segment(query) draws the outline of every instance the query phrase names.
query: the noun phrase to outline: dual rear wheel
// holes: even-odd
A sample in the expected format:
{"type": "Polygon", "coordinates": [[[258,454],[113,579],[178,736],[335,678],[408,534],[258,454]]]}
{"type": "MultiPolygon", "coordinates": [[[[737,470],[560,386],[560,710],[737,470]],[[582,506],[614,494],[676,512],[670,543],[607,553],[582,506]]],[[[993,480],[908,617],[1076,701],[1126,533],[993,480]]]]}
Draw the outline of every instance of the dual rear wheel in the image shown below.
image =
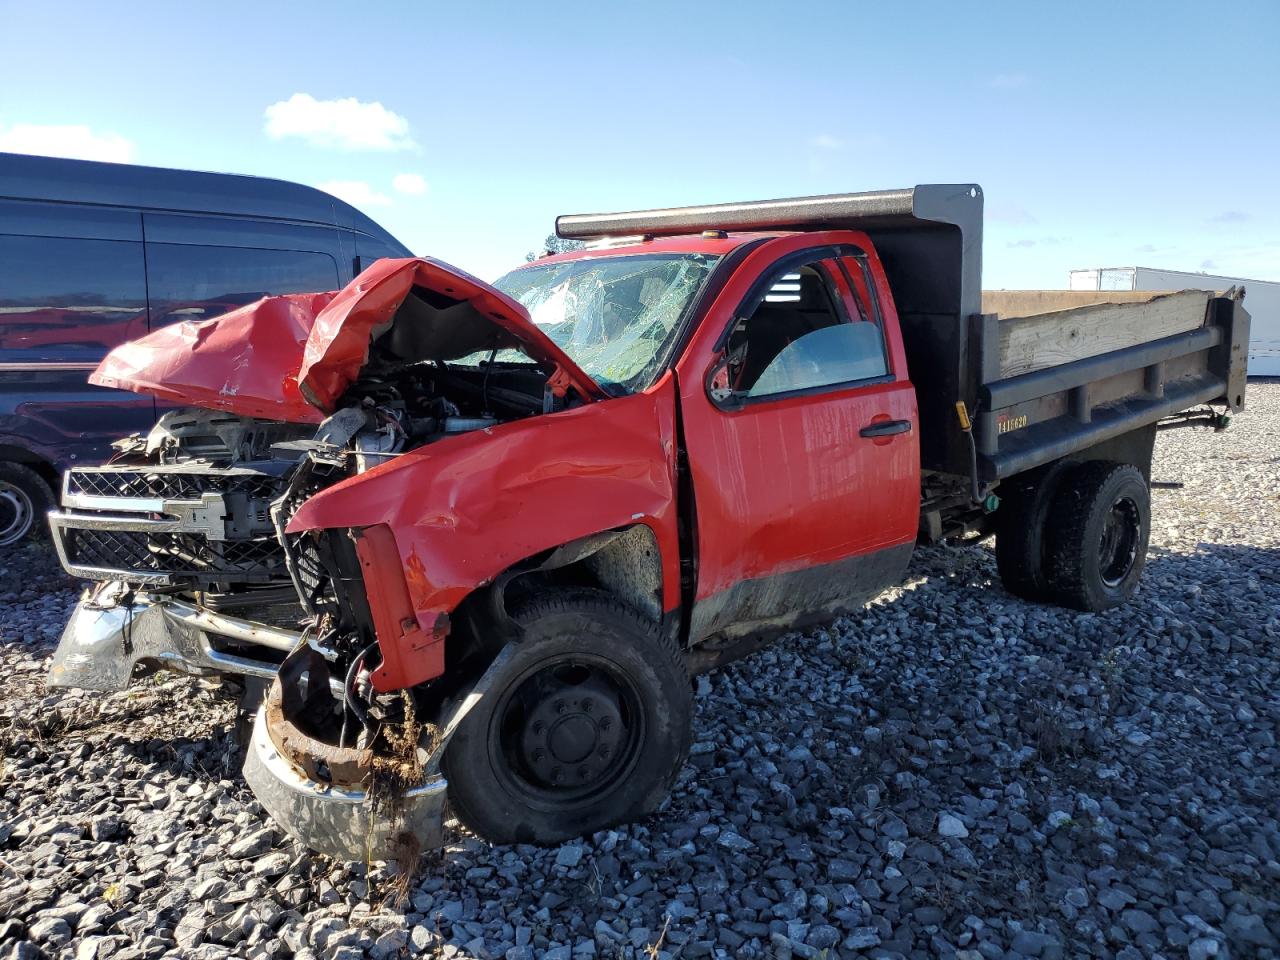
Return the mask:
{"type": "Polygon", "coordinates": [[[1134,594],[1145,563],[1150,531],[1150,497],[1147,482],[1137,466],[1109,461],[1089,461],[1055,477],[1035,478],[1013,486],[997,514],[996,558],[1001,579],[1010,593],[1037,602],[1052,602],[1086,611],[1102,611],[1126,602],[1134,594]]]}

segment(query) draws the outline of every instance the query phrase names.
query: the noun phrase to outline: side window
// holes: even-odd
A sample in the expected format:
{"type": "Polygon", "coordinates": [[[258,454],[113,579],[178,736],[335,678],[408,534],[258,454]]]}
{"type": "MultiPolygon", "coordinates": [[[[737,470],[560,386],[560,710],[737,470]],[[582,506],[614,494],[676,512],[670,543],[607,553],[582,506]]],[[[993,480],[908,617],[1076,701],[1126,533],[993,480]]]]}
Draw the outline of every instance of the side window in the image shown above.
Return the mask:
{"type": "Polygon", "coordinates": [[[357,254],[354,266],[357,275],[369,267],[378,260],[384,258],[401,258],[411,256],[409,252],[402,248],[398,249],[379,239],[372,238],[362,234],[355,234],[357,254]]]}
{"type": "Polygon", "coordinates": [[[0,235],[0,352],[23,351],[12,359],[96,363],[110,348],[146,333],[146,293],[142,243],[135,241],[0,235]]]}
{"type": "Polygon", "coordinates": [[[269,295],[329,291],[341,286],[336,264],[331,256],[322,253],[233,247],[148,243],[146,257],[152,328],[183,320],[201,320],[211,318],[269,295]]]}
{"type": "MultiPolygon", "coordinates": [[[[864,274],[857,278],[842,261],[828,257],[782,271],[773,278],[759,303],[736,322],[726,346],[726,382],[712,382],[713,397],[720,401],[732,397],[750,399],[882,377],[888,373],[883,334],[864,274]]],[[[845,258],[857,270],[862,266],[856,258],[845,258]]]]}

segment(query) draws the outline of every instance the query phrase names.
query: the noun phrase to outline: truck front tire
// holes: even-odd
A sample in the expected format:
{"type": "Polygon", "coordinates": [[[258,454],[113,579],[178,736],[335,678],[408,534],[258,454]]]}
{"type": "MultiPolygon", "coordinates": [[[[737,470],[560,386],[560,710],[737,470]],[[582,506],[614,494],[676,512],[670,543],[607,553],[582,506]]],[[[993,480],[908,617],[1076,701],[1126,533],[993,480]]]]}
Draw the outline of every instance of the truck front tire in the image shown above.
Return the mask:
{"type": "Polygon", "coordinates": [[[1064,478],[1055,496],[1047,518],[1045,577],[1054,599],[1063,605],[1090,612],[1103,611],[1131,599],[1144,568],[1150,532],[1150,494],[1142,472],[1135,466],[1108,461],[1092,461],[1079,466],[1064,478]]]}
{"type": "Polygon", "coordinates": [[[687,756],[691,737],[692,700],[689,677],[675,642],[660,631],[657,624],[601,591],[579,589],[534,597],[512,616],[522,626],[522,637],[481,701],[465,716],[442,758],[453,811],[466,826],[490,842],[553,844],[652,813],[669,792],[687,756]]]}
{"type": "Polygon", "coordinates": [[[43,536],[47,529],[45,515],[53,506],[53,492],[43,478],[34,470],[24,464],[11,462],[0,462],[0,547],[10,547],[28,537],[37,538],[43,536]]]}

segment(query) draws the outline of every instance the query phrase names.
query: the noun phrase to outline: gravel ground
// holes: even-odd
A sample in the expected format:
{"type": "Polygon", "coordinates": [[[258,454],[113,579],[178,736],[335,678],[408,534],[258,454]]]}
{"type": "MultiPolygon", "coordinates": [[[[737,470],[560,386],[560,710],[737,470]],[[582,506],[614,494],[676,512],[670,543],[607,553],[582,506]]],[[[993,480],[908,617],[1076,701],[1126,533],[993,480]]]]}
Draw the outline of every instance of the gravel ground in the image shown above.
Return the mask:
{"type": "Polygon", "coordinates": [[[694,751],[668,806],[653,819],[552,849],[490,846],[465,836],[425,861],[405,890],[383,871],[314,859],[269,824],[238,776],[240,756],[227,729],[234,708],[201,684],[165,676],[113,697],[45,690],[43,671],[77,590],[43,549],[0,559],[0,746],[0,954],[109,958],[183,956],[750,957],[1280,957],[1280,656],[1280,382],[1250,385],[1249,409],[1224,436],[1182,429],[1160,437],[1155,478],[1186,485],[1156,492],[1151,557],[1139,598],[1105,615],[1084,615],[1014,600],[998,586],[989,546],[919,551],[908,584],[831,628],[791,637],[755,657],[699,681],[694,751]]]}

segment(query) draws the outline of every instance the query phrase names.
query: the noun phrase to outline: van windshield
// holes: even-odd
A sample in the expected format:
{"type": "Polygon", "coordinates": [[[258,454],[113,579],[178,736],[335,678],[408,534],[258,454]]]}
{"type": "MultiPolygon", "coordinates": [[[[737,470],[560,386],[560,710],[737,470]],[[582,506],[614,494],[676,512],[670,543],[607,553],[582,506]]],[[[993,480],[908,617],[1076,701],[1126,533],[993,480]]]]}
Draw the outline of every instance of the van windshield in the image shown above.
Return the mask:
{"type": "MultiPolygon", "coordinates": [[[[530,266],[510,272],[493,285],[523,304],[535,324],[592,378],[615,394],[645,388],[665,366],[679,323],[718,261],[719,256],[700,254],[648,254],[584,259],[530,266]]],[[[515,351],[504,351],[512,356],[497,359],[521,359],[515,351]]]]}

